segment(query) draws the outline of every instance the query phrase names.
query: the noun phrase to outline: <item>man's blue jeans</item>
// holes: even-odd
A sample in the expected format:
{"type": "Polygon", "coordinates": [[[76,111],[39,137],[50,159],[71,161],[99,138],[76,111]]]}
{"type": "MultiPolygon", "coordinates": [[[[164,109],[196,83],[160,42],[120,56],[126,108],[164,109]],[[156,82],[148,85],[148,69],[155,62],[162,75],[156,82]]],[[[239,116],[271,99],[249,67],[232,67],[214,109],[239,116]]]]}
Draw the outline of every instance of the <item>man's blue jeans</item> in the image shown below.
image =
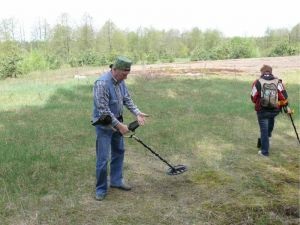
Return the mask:
{"type": "Polygon", "coordinates": [[[269,139],[272,135],[273,127],[274,129],[275,118],[278,114],[278,112],[270,111],[259,111],[261,112],[257,112],[258,124],[259,122],[260,130],[261,148],[261,153],[264,155],[269,155],[269,139]]]}
{"type": "Polygon", "coordinates": [[[123,136],[116,132],[110,129],[101,127],[102,126],[96,126],[96,136],[97,134],[96,143],[96,195],[103,195],[107,193],[108,184],[107,178],[108,162],[110,159],[110,184],[114,186],[119,186],[122,184],[123,174],[124,149],[124,143],[123,136]]]}

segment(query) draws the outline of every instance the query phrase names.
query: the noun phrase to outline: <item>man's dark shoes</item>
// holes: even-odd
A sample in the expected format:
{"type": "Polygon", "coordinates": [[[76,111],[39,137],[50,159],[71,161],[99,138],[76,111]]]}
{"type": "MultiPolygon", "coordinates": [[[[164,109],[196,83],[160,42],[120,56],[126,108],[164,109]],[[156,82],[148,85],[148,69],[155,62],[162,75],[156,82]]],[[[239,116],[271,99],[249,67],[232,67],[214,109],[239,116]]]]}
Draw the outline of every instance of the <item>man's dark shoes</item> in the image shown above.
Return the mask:
{"type": "Polygon", "coordinates": [[[131,190],[131,186],[130,186],[126,184],[122,184],[119,186],[110,185],[111,188],[115,188],[125,191],[130,191],[131,190]]]}
{"type": "Polygon", "coordinates": [[[259,152],[258,150],[258,155],[265,156],[263,157],[268,157],[269,156],[268,152],[267,154],[262,153],[261,149],[259,152]]]}
{"type": "Polygon", "coordinates": [[[257,148],[260,148],[261,146],[261,139],[259,137],[257,143],[257,148]]]}
{"type": "Polygon", "coordinates": [[[95,198],[97,201],[101,201],[104,200],[106,195],[105,194],[101,195],[100,194],[96,194],[95,198]]]}

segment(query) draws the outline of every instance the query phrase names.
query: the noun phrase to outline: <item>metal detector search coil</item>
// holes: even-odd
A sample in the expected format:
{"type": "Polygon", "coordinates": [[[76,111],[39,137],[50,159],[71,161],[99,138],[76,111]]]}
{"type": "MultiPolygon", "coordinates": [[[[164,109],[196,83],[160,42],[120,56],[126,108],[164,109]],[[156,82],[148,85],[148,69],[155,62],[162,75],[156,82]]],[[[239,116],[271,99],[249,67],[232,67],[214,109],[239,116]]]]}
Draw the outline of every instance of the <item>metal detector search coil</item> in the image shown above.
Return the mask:
{"type": "Polygon", "coordinates": [[[172,168],[170,167],[167,172],[168,175],[178,175],[183,173],[187,171],[187,167],[184,165],[176,165],[178,166],[173,166],[172,168]]]}

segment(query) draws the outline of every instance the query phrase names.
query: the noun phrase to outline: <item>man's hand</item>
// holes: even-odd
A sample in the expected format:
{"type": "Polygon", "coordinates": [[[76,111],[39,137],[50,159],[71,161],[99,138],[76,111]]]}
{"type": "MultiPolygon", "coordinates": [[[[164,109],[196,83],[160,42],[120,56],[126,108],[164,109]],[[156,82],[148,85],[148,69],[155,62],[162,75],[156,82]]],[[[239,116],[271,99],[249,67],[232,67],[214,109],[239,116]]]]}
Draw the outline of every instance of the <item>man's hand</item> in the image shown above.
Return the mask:
{"type": "Polygon", "coordinates": [[[284,107],[284,112],[291,115],[292,114],[294,113],[294,110],[293,110],[287,106],[284,107]]]}
{"type": "Polygon", "coordinates": [[[287,113],[289,114],[293,114],[294,112],[294,110],[293,110],[288,107],[287,108],[287,113]]]}
{"type": "Polygon", "coordinates": [[[282,100],[278,101],[278,106],[279,106],[283,107],[287,105],[288,101],[287,98],[286,100],[282,100]]]}
{"type": "Polygon", "coordinates": [[[139,124],[140,125],[144,125],[145,123],[145,117],[149,117],[149,115],[141,112],[137,115],[137,120],[139,124]]]}
{"type": "Polygon", "coordinates": [[[116,125],[116,127],[121,134],[123,135],[129,132],[129,130],[127,126],[128,125],[126,125],[122,123],[118,123],[120,124],[116,125]]]}

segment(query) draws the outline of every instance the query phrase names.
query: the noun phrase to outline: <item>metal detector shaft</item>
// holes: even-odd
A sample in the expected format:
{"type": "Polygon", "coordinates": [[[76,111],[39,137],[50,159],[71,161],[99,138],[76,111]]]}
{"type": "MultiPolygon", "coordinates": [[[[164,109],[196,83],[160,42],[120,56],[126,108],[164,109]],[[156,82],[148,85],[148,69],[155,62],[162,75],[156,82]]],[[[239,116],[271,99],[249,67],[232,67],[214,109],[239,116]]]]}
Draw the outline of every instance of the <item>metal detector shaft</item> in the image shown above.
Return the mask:
{"type": "Polygon", "coordinates": [[[294,129],[299,143],[300,143],[300,141],[299,136],[294,123],[293,119],[291,114],[289,114],[289,116],[290,118],[294,129]]]}
{"type": "Polygon", "coordinates": [[[150,151],[162,161],[168,165],[172,170],[176,171],[176,168],[175,168],[171,165],[157,153],[154,151],[148,146],[140,140],[137,136],[133,135],[129,136],[134,139],[145,147],[150,151]]]}

